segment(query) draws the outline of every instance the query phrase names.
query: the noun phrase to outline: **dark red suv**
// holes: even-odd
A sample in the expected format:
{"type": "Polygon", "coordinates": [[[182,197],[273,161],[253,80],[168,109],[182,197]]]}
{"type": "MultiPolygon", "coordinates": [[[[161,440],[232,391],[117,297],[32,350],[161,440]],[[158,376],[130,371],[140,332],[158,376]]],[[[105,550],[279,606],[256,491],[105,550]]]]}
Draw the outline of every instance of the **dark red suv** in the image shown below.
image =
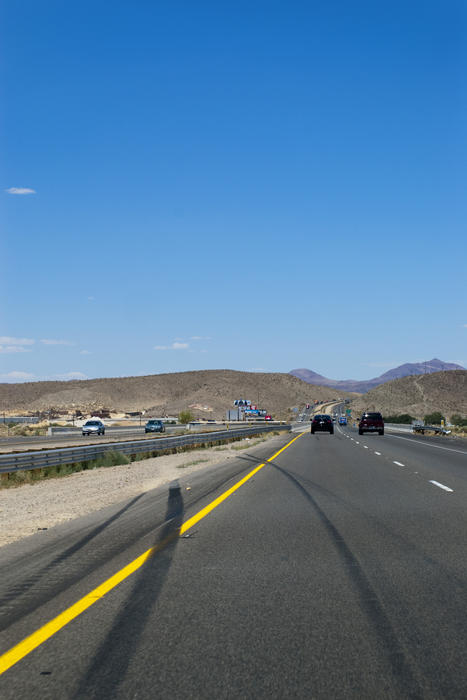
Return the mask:
{"type": "Polygon", "coordinates": [[[313,417],[311,425],[311,433],[313,434],[317,431],[323,431],[328,432],[333,435],[334,431],[334,428],[332,420],[330,415],[324,414],[318,414],[313,417]]]}
{"type": "Polygon", "coordinates": [[[361,435],[365,432],[378,432],[379,435],[384,435],[384,424],[383,419],[381,413],[377,412],[365,412],[362,416],[359,423],[359,435],[361,435]]]}

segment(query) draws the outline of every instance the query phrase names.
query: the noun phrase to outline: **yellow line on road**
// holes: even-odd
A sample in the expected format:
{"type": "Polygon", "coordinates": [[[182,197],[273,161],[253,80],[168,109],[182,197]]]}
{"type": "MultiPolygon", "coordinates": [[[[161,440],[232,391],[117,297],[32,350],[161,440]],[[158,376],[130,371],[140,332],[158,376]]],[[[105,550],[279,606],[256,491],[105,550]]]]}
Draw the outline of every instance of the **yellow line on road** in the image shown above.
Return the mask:
{"type": "Polygon", "coordinates": [[[255,468],[239,481],[183,524],[179,533],[173,533],[164,540],[149,549],[64,611],[20,642],[0,657],[0,675],[10,668],[54,635],[61,629],[108,593],[141,567],[149,559],[168,544],[174,537],[184,533],[205,517],[264,467],[304,434],[302,433],[295,437],[266,461],[255,468]]]}

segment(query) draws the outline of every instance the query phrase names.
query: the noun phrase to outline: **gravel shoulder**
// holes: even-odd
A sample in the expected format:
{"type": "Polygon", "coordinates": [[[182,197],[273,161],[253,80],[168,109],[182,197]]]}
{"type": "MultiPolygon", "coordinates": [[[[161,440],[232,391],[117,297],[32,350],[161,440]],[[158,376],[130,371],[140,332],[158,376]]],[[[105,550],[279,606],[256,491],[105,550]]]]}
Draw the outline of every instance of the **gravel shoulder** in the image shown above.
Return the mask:
{"type": "Polygon", "coordinates": [[[0,547],[33,534],[43,527],[49,529],[53,526],[93,512],[158,487],[173,480],[239,456],[242,450],[267,441],[273,441],[275,436],[269,435],[261,438],[250,438],[217,447],[189,451],[178,454],[162,456],[128,464],[79,472],[63,477],[40,481],[35,484],[0,490],[0,547]]]}

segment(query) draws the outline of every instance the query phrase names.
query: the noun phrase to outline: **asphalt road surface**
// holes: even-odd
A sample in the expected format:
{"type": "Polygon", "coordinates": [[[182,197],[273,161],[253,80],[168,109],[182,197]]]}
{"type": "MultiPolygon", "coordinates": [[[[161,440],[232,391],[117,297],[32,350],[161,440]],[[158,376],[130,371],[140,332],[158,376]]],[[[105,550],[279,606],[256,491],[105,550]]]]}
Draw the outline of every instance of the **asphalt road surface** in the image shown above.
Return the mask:
{"type": "Polygon", "coordinates": [[[305,433],[279,437],[225,465],[200,472],[168,490],[156,490],[90,516],[47,531],[0,550],[0,694],[1,698],[74,698],[467,698],[467,449],[418,437],[363,435],[349,428],[336,427],[335,435],[305,433]],[[236,490],[232,487],[257,468],[236,490]]]}

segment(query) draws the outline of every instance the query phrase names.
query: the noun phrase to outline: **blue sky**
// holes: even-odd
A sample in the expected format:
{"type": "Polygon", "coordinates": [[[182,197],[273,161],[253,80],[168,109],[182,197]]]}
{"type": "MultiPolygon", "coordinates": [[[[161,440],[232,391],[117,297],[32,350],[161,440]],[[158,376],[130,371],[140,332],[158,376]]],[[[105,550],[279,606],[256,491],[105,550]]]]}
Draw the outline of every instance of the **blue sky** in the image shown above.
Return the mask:
{"type": "Polygon", "coordinates": [[[466,242],[466,71],[467,9],[463,1],[362,2],[262,2],[89,2],[25,1],[2,6],[2,163],[0,173],[1,241],[0,381],[15,381],[62,377],[120,376],[208,368],[279,371],[305,366],[333,378],[368,378],[402,362],[438,358],[467,365],[466,242]]]}

